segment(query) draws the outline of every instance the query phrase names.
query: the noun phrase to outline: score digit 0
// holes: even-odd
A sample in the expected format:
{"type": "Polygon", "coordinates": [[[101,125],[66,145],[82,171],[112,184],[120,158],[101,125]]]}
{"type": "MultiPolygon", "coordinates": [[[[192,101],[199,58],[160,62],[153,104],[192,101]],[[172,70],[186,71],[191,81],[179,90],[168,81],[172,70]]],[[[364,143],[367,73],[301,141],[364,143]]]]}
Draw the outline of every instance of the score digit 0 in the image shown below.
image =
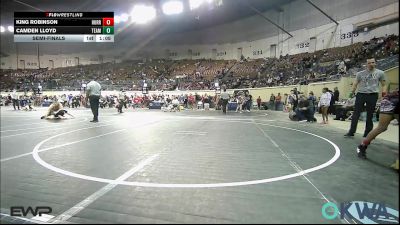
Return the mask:
{"type": "Polygon", "coordinates": [[[111,27],[103,26],[103,30],[102,34],[114,34],[114,27],[111,27]]]}
{"type": "Polygon", "coordinates": [[[103,24],[101,25],[106,26],[113,26],[114,24],[114,18],[103,18],[103,24]]]}

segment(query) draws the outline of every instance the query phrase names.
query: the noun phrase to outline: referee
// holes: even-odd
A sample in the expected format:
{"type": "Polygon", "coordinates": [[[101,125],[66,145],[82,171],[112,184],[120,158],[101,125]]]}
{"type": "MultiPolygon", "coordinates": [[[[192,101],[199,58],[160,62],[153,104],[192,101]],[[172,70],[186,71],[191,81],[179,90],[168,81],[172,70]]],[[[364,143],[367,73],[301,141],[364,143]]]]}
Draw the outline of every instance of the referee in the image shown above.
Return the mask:
{"type": "Polygon", "coordinates": [[[98,119],[99,100],[101,95],[101,85],[93,79],[93,80],[88,83],[86,89],[86,97],[89,98],[90,105],[93,115],[93,120],[89,121],[92,122],[99,122],[98,119]]]}
{"type": "Polygon", "coordinates": [[[356,131],[359,118],[365,103],[365,107],[367,115],[366,121],[366,125],[363,137],[366,137],[373,128],[373,124],[372,119],[379,93],[379,83],[381,83],[382,89],[382,97],[386,94],[387,89],[386,84],[386,78],[385,73],[381,70],[375,68],[376,66],[375,58],[367,59],[367,69],[363,71],[357,73],[355,82],[353,83],[352,90],[352,94],[353,96],[358,86],[358,91],[356,97],[354,108],[354,112],[352,117],[350,130],[343,136],[348,137],[354,136],[356,131]]]}
{"type": "Polygon", "coordinates": [[[230,97],[228,93],[226,91],[226,87],[223,87],[223,92],[221,93],[222,105],[222,109],[224,114],[226,114],[227,109],[227,105],[230,97]]]}

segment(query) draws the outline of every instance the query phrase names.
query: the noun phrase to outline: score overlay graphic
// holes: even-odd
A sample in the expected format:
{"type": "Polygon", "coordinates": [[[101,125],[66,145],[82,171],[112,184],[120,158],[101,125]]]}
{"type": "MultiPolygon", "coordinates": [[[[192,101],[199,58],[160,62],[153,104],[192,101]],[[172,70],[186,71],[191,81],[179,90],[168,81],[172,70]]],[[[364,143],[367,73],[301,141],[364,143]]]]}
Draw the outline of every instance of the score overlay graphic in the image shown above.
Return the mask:
{"type": "Polygon", "coordinates": [[[114,12],[14,12],[14,42],[114,42],[114,12]]]}

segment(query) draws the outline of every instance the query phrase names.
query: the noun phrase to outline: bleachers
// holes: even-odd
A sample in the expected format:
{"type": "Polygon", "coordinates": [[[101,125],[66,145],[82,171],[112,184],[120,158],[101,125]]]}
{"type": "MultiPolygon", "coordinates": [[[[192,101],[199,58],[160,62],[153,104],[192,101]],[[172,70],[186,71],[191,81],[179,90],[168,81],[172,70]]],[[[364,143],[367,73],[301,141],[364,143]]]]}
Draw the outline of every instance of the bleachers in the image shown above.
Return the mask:
{"type": "Polygon", "coordinates": [[[294,55],[287,55],[276,58],[246,59],[240,61],[232,60],[175,60],[156,59],[145,62],[141,61],[127,61],[120,63],[108,63],[59,68],[49,70],[45,69],[25,70],[1,70],[1,90],[16,88],[22,90],[30,90],[37,87],[40,82],[44,90],[80,90],[82,83],[86,83],[95,76],[106,90],[112,89],[140,90],[144,79],[152,88],[161,90],[180,89],[212,89],[214,80],[219,79],[221,84],[226,84],[230,87],[241,88],[299,84],[306,84],[310,81],[319,81],[340,78],[343,74],[338,75],[338,65],[343,60],[347,67],[347,75],[353,75],[360,70],[368,57],[376,57],[379,67],[385,68],[398,61],[399,46],[398,36],[392,35],[386,37],[374,38],[367,42],[354,44],[347,46],[321,50],[311,53],[302,53],[294,55]],[[380,64],[380,59],[391,58],[391,60],[384,61],[380,64]]]}

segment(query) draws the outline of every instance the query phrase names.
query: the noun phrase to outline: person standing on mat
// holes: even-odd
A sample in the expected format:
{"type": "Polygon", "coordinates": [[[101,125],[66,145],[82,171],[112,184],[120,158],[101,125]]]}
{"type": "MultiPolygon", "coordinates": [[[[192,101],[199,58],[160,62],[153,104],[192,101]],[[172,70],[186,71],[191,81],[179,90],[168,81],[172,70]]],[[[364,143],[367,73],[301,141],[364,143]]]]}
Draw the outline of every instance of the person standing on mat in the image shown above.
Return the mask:
{"type": "MultiPolygon", "coordinates": [[[[378,126],[370,132],[368,134],[357,148],[357,153],[359,158],[366,159],[366,150],[371,141],[377,137],[377,136],[386,131],[390,123],[394,119],[399,120],[399,91],[398,89],[386,95],[384,95],[380,105],[379,122],[378,126]]],[[[397,165],[398,167],[398,160],[397,165]]]]}
{"type": "Polygon", "coordinates": [[[99,101],[101,94],[101,85],[93,79],[93,80],[88,83],[86,87],[86,97],[89,98],[89,99],[91,110],[93,114],[93,120],[89,121],[92,122],[98,122],[98,117],[99,101]]]}
{"type": "Polygon", "coordinates": [[[16,109],[16,105],[18,108],[19,111],[20,109],[20,107],[19,96],[16,90],[17,89],[13,89],[13,92],[11,94],[12,101],[13,103],[13,107],[15,111],[16,109]]]}
{"type": "Polygon", "coordinates": [[[227,106],[230,96],[229,95],[226,91],[226,87],[223,87],[223,92],[221,93],[222,105],[222,109],[224,114],[226,114],[227,106]]]}
{"type": "Polygon", "coordinates": [[[328,111],[330,104],[332,96],[328,90],[327,86],[322,89],[322,94],[319,101],[318,105],[321,110],[322,118],[323,122],[322,120],[321,124],[328,124],[328,111]]]}
{"type": "Polygon", "coordinates": [[[352,94],[353,96],[358,86],[358,91],[356,97],[353,116],[352,117],[350,130],[343,136],[348,137],[354,136],[356,131],[359,118],[362,111],[365,103],[367,116],[366,121],[366,125],[363,137],[366,137],[373,128],[373,123],[372,119],[378,97],[379,89],[379,83],[381,83],[382,89],[382,93],[386,93],[387,89],[386,84],[386,78],[385,74],[382,70],[376,69],[376,65],[375,58],[367,59],[367,69],[357,73],[356,78],[353,84],[352,89],[352,94]]]}
{"type": "Polygon", "coordinates": [[[117,110],[118,108],[118,113],[123,113],[122,109],[125,103],[126,92],[122,89],[121,90],[118,97],[118,103],[117,110]]]}

